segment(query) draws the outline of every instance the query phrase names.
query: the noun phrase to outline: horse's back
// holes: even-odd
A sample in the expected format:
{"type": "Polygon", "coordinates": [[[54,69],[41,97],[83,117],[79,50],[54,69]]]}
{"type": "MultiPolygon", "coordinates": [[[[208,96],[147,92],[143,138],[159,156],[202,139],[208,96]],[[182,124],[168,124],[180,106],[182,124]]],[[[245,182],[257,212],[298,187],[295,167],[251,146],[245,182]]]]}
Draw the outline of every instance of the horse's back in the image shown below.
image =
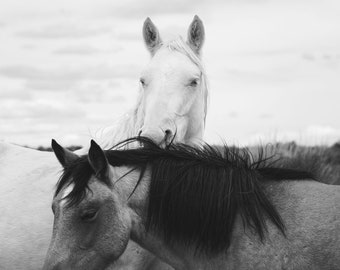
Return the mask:
{"type": "Polygon", "coordinates": [[[331,224],[340,223],[340,186],[324,184],[316,181],[308,180],[301,180],[297,181],[283,181],[281,187],[277,184],[277,188],[270,192],[272,197],[277,202],[280,212],[287,216],[287,222],[291,221],[295,223],[299,221],[307,222],[307,224],[317,225],[318,224],[327,223],[327,227],[331,224]]]}
{"type": "MultiPolygon", "coordinates": [[[[290,196],[289,212],[290,218],[287,218],[287,228],[291,228],[294,232],[290,237],[293,243],[304,243],[303,250],[306,255],[313,256],[314,267],[318,267],[317,269],[340,269],[340,186],[329,185],[313,181],[305,183],[298,181],[288,187],[290,196]]],[[[287,230],[288,238],[290,233],[287,230]]]]}
{"type": "Polygon", "coordinates": [[[275,206],[281,217],[285,226],[285,237],[272,222],[267,221],[267,232],[263,241],[249,229],[244,230],[241,217],[236,223],[233,234],[234,240],[227,255],[228,267],[232,269],[244,270],[249,269],[283,269],[316,270],[330,270],[339,269],[340,261],[340,186],[328,185],[314,181],[306,180],[292,181],[272,181],[265,184],[265,191],[275,206]]]}
{"type": "Polygon", "coordinates": [[[339,269],[340,263],[340,186],[329,185],[314,181],[306,180],[300,180],[298,181],[282,181],[282,184],[278,184],[272,189],[271,194],[286,227],[286,240],[283,245],[286,248],[287,256],[294,266],[304,265],[309,264],[309,269],[339,269]]]}
{"type": "Polygon", "coordinates": [[[58,173],[61,169],[52,153],[42,152],[13,145],[5,143],[0,143],[0,207],[1,211],[0,222],[0,269],[13,270],[28,269],[39,269],[42,265],[49,241],[53,222],[53,217],[50,207],[54,187],[58,173]]]}

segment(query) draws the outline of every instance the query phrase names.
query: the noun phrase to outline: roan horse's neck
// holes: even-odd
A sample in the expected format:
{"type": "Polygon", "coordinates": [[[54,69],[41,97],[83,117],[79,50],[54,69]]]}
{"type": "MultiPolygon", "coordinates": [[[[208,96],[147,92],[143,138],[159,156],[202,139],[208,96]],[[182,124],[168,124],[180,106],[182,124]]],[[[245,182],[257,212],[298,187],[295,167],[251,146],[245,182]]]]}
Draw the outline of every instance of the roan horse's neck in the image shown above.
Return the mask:
{"type": "MultiPolygon", "coordinates": [[[[235,251],[234,245],[231,246],[232,254],[229,251],[224,254],[219,254],[213,258],[202,255],[197,255],[194,247],[183,246],[175,243],[167,243],[158,233],[151,231],[147,231],[145,226],[147,213],[147,204],[148,192],[150,180],[147,172],[146,175],[136,189],[134,193],[129,200],[127,207],[128,206],[132,222],[132,227],[130,236],[132,240],[177,270],[198,270],[209,269],[213,270],[218,269],[239,269],[234,265],[235,261],[232,257],[238,253],[238,247],[235,251]]],[[[259,240],[255,239],[250,241],[244,239],[244,232],[241,219],[239,217],[235,223],[236,230],[233,234],[234,237],[242,242],[248,241],[251,245],[259,245],[259,240]]],[[[119,181],[126,191],[120,193],[130,194],[133,186],[137,183],[138,176],[132,177],[127,176],[128,181],[119,181]]]]}
{"type": "MultiPolygon", "coordinates": [[[[188,265],[183,258],[183,252],[180,252],[181,248],[167,245],[161,238],[151,232],[147,232],[145,225],[146,223],[147,204],[148,192],[150,184],[150,178],[148,170],[142,180],[137,186],[137,180],[139,179],[139,172],[131,172],[125,176],[123,181],[118,181],[116,185],[115,185],[119,193],[125,195],[122,199],[123,201],[128,202],[127,205],[132,220],[131,239],[144,248],[158,257],[165,262],[177,269],[185,269],[189,270],[188,265]],[[136,185],[137,187],[132,196],[128,197],[131,193],[136,185]]],[[[125,175],[126,171],[122,170],[120,174],[125,175]]]]}
{"type": "MultiPolygon", "coordinates": [[[[131,215],[132,222],[131,239],[152,253],[178,270],[211,269],[277,269],[290,268],[294,269],[300,264],[307,266],[323,262],[322,257],[311,258],[309,248],[316,248],[319,242],[309,236],[317,232],[320,220],[325,220],[330,223],[335,222],[327,214],[327,212],[319,207],[324,201],[335,206],[334,199],[319,192],[321,184],[311,181],[270,181],[264,185],[275,203],[281,206],[283,219],[286,223],[288,236],[286,239],[277,227],[267,220],[267,229],[265,239],[262,243],[257,234],[249,227],[244,228],[241,216],[237,216],[234,225],[231,244],[227,251],[211,256],[195,254],[195,247],[185,247],[172,242],[167,242],[158,234],[152,231],[146,231],[146,213],[148,198],[148,192],[150,183],[149,172],[147,172],[129,201],[127,206],[131,215]],[[312,204],[318,202],[317,207],[313,213],[307,212],[300,212],[301,219],[296,220],[294,217],[296,209],[308,209],[312,204]],[[304,227],[309,228],[302,233],[300,229],[304,227]],[[291,209],[288,205],[294,205],[291,209]]],[[[137,183],[139,175],[134,175],[127,181],[120,181],[122,186],[128,187],[127,194],[131,194],[131,190],[137,183]]],[[[324,235],[317,235],[321,238],[330,242],[336,242],[328,231],[324,230],[324,235]]],[[[335,252],[327,250],[325,246],[325,254],[335,252]]],[[[332,268],[315,268],[308,269],[334,269],[332,268]]]]}
{"type": "MultiPolygon", "coordinates": [[[[126,207],[128,208],[132,222],[131,234],[130,235],[132,240],[177,270],[189,270],[212,269],[225,269],[227,260],[225,253],[213,259],[199,256],[195,253],[196,249],[174,243],[168,243],[154,231],[147,231],[145,226],[146,222],[148,199],[148,194],[150,183],[150,171],[146,172],[142,180],[138,185],[137,184],[139,177],[139,172],[131,171],[130,167],[129,169],[121,167],[118,170],[118,175],[124,175],[129,172],[122,181],[118,181],[115,185],[118,193],[122,195],[122,201],[127,203],[126,207]],[[136,186],[137,186],[131,198],[130,195],[136,186]]],[[[245,233],[242,229],[240,233],[245,233]]]]}

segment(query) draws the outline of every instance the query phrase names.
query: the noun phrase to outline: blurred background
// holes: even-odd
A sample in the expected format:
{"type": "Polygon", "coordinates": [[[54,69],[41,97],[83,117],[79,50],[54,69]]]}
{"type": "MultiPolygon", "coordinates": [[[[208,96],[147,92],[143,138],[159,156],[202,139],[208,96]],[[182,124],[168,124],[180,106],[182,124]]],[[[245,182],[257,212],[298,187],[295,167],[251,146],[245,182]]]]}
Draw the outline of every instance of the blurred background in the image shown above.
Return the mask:
{"type": "Polygon", "coordinates": [[[13,0],[0,2],[0,140],[35,147],[49,145],[51,138],[55,138],[63,145],[84,145],[97,129],[110,125],[133,105],[137,96],[140,72],[149,60],[149,55],[143,44],[141,29],[145,19],[149,15],[162,34],[170,32],[186,36],[187,29],[195,13],[203,20],[206,32],[206,40],[203,50],[203,59],[209,80],[210,98],[205,139],[211,143],[219,143],[223,137],[230,144],[245,145],[272,142],[286,142],[293,141],[303,145],[332,145],[340,139],[340,0],[263,0],[155,1],[64,0],[56,1],[35,0],[27,1],[13,0]]]}

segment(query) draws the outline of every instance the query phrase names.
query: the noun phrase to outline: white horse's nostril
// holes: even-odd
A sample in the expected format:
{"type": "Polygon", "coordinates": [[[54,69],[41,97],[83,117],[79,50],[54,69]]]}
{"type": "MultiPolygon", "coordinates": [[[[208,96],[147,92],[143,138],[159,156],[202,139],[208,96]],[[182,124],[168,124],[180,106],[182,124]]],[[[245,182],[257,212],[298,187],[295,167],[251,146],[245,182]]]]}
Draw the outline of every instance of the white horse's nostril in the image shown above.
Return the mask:
{"type": "Polygon", "coordinates": [[[166,130],[165,131],[164,141],[166,146],[170,145],[172,142],[174,137],[172,131],[168,129],[166,130]]]}
{"type": "Polygon", "coordinates": [[[166,130],[165,131],[165,138],[171,137],[172,135],[172,131],[168,129],[166,130]]]}
{"type": "Polygon", "coordinates": [[[142,129],[140,129],[137,134],[138,137],[140,137],[142,133],[142,129]]]}
{"type": "MultiPolygon", "coordinates": [[[[142,129],[139,129],[138,133],[137,134],[137,138],[140,138],[142,134],[142,129]]],[[[139,143],[139,147],[143,147],[143,144],[140,140],[139,143]]]]}

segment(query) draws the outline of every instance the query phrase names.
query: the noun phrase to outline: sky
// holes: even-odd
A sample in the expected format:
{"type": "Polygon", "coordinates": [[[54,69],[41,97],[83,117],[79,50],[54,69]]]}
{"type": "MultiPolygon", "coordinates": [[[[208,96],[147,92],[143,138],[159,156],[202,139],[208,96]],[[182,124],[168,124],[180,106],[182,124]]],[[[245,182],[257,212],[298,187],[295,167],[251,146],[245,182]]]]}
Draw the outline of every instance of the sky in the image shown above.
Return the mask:
{"type": "Polygon", "coordinates": [[[208,142],[217,143],[223,139],[229,143],[241,145],[294,140],[304,145],[332,144],[340,139],[340,0],[260,0],[158,1],[61,0],[57,1],[35,0],[28,1],[16,0],[0,0],[0,140],[31,146],[49,146],[51,138],[55,138],[64,145],[74,145],[85,144],[96,130],[111,124],[134,105],[137,95],[140,72],[150,59],[142,39],[142,25],[146,17],[150,17],[162,34],[170,32],[186,36],[187,29],[195,14],[199,15],[205,25],[206,39],[202,52],[209,83],[210,97],[205,138],[208,142]]]}

